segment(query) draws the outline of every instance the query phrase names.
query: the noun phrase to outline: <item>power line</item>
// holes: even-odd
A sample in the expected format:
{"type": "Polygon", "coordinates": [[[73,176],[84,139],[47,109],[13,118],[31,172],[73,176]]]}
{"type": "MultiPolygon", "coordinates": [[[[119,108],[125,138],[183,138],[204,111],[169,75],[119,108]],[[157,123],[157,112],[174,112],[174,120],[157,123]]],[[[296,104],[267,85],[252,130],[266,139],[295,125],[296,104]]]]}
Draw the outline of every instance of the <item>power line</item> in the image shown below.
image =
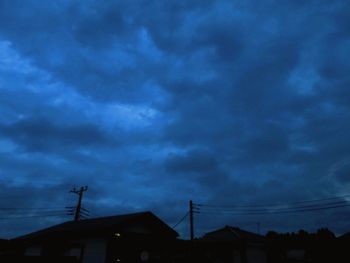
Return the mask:
{"type": "Polygon", "coordinates": [[[280,207],[264,207],[258,208],[246,209],[238,208],[240,209],[227,208],[207,207],[202,206],[196,207],[195,206],[195,211],[211,211],[216,212],[214,211],[219,211],[232,212],[230,211],[239,212],[266,212],[267,210],[282,211],[289,210],[315,208],[319,208],[332,206],[343,205],[347,205],[350,203],[346,201],[338,201],[336,202],[329,202],[321,204],[322,203],[318,204],[299,206],[290,206],[280,205],[280,207]]]}
{"type": "Polygon", "coordinates": [[[0,207],[0,210],[40,210],[57,209],[64,209],[64,207],[30,207],[32,208],[28,207],[0,207]]]}
{"type": "Polygon", "coordinates": [[[186,213],[172,228],[174,229],[175,228],[185,220],[189,214],[189,212],[186,212],[186,213]]]}
{"type": "Polygon", "coordinates": [[[247,205],[236,204],[228,205],[222,205],[202,204],[194,204],[194,206],[201,207],[208,207],[227,208],[250,208],[261,207],[259,208],[266,207],[272,207],[284,205],[285,206],[289,206],[298,204],[309,203],[313,203],[327,201],[343,199],[349,197],[350,197],[350,193],[349,195],[345,195],[332,197],[318,199],[308,200],[299,201],[295,202],[291,202],[282,204],[281,203],[267,204],[247,205]]]}
{"type": "Polygon", "coordinates": [[[0,212],[0,215],[5,216],[18,216],[35,215],[43,215],[51,213],[65,213],[68,211],[61,209],[59,210],[42,210],[36,211],[32,210],[18,211],[4,211],[0,212]]]}
{"type": "Polygon", "coordinates": [[[90,211],[89,212],[90,217],[95,217],[93,218],[100,217],[100,215],[90,211]]]}
{"type": "Polygon", "coordinates": [[[67,209],[64,208],[60,208],[62,209],[53,209],[37,210],[35,209],[31,210],[27,209],[29,210],[3,210],[3,212],[10,212],[8,213],[17,212],[24,212],[22,213],[29,212],[39,212],[54,211],[62,211],[67,209]]]}
{"type": "Polygon", "coordinates": [[[346,198],[350,196],[350,195],[345,195],[333,197],[293,202],[283,204],[257,205],[241,205],[237,204],[233,205],[213,205],[194,203],[192,205],[193,209],[193,213],[200,214],[223,215],[221,214],[244,215],[265,215],[274,214],[297,213],[319,211],[340,208],[349,207],[350,203],[346,198]]]}
{"type": "Polygon", "coordinates": [[[222,211],[218,210],[214,211],[206,210],[198,210],[194,211],[194,213],[199,214],[213,214],[211,215],[219,214],[223,214],[244,215],[262,215],[275,214],[294,213],[305,212],[318,211],[332,209],[338,208],[349,207],[350,205],[348,202],[347,204],[339,205],[332,205],[328,206],[318,207],[303,209],[296,209],[274,210],[268,211],[270,210],[262,211],[246,211],[248,212],[240,211],[222,211]]]}
{"type": "Polygon", "coordinates": [[[24,219],[37,218],[54,217],[65,217],[68,215],[64,214],[60,213],[60,214],[41,215],[22,216],[12,217],[0,217],[0,220],[5,220],[20,219],[24,219]]]}
{"type": "Polygon", "coordinates": [[[85,219],[90,217],[90,211],[82,207],[82,201],[83,193],[87,190],[87,186],[78,189],[74,188],[69,192],[79,195],[77,206],[69,207],[62,207],[58,206],[54,207],[46,206],[48,207],[0,207],[0,220],[24,219],[34,218],[55,217],[65,217],[69,215],[74,215],[75,220],[79,220],[80,218],[85,219]]]}

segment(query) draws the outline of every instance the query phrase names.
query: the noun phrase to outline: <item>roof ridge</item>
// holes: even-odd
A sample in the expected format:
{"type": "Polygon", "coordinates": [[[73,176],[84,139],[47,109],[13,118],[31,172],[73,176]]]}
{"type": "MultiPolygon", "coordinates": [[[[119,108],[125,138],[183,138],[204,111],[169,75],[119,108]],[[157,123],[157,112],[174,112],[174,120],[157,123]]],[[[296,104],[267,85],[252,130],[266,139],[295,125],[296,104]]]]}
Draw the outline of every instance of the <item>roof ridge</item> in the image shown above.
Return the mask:
{"type": "Polygon", "coordinates": [[[240,230],[242,230],[237,227],[227,226],[230,231],[234,234],[235,234],[236,237],[240,238],[240,236],[238,232],[237,234],[237,229],[240,230]]]}
{"type": "Polygon", "coordinates": [[[42,236],[51,234],[55,234],[70,233],[68,234],[78,233],[82,231],[94,231],[94,229],[102,229],[112,228],[118,225],[123,226],[132,222],[139,222],[141,220],[146,220],[151,219],[158,224],[160,229],[167,229],[172,232],[177,236],[179,236],[177,232],[171,228],[163,221],[153,213],[150,211],[145,211],[141,212],[132,213],[128,214],[124,214],[87,219],[75,221],[68,221],[58,224],[36,231],[14,238],[17,240],[31,238],[38,236],[42,236]]]}
{"type": "Polygon", "coordinates": [[[84,219],[76,221],[66,221],[69,222],[84,222],[94,220],[107,219],[117,217],[124,217],[137,215],[148,214],[154,214],[150,211],[145,211],[143,212],[138,212],[123,214],[114,215],[104,216],[92,218],[84,219]]]}

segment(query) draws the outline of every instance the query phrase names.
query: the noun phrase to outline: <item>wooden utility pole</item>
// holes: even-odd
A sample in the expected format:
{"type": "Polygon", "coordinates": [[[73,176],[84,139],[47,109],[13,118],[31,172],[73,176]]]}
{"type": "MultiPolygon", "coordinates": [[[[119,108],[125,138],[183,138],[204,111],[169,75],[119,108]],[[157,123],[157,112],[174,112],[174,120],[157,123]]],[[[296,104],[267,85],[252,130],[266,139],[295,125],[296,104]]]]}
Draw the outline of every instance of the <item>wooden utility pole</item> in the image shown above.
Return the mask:
{"type": "Polygon", "coordinates": [[[83,195],[83,194],[86,190],[87,192],[88,186],[83,186],[85,187],[81,187],[78,191],[76,188],[74,188],[69,192],[73,193],[78,194],[79,198],[78,199],[78,203],[76,207],[74,217],[74,221],[76,221],[80,220],[81,206],[83,195]]]}
{"type": "Polygon", "coordinates": [[[190,218],[189,216],[190,222],[190,238],[192,242],[194,239],[194,229],[193,214],[193,203],[191,199],[189,202],[189,212],[190,218]]]}

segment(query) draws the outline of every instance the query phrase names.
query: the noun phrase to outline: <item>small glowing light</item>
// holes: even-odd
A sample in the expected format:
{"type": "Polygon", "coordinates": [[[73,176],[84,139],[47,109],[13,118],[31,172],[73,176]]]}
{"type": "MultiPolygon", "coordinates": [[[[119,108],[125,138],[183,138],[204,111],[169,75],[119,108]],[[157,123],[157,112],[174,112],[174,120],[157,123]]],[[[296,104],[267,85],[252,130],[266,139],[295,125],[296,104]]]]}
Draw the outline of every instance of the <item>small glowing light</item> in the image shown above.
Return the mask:
{"type": "Polygon", "coordinates": [[[122,260],[118,259],[115,261],[119,262],[122,260]]]}
{"type": "Polygon", "coordinates": [[[122,235],[120,233],[116,233],[114,234],[116,237],[120,237],[122,235]]]}

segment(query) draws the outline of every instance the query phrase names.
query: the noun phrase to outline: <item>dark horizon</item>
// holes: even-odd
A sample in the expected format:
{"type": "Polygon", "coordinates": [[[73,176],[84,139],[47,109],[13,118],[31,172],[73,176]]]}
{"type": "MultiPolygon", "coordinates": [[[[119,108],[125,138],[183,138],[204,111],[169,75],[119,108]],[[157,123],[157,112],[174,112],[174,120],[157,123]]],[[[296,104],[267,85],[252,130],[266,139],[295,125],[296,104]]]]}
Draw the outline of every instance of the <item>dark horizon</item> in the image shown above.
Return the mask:
{"type": "MultiPolygon", "coordinates": [[[[235,228],[241,231],[260,236],[264,236],[268,238],[274,238],[278,237],[285,238],[298,237],[305,238],[305,235],[309,236],[313,236],[326,233],[326,236],[330,237],[339,238],[350,235],[350,231],[343,233],[335,233],[327,227],[320,227],[311,232],[301,228],[295,231],[278,231],[274,229],[269,229],[262,233],[261,232],[261,222],[257,222],[255,231],[250,229],[245,229],[236,224],[235,226],[229,225],[224,225],[212,229],[208,229],[205,233],[197,234],[197,223],[199,222],[192,221],[192,228],[191,225],[191,213],[193,218],[196,213],[200,210],[195,208],[189,210],[174,226],[168,225],[168,228],[172,229],[177,232],[177,229],[180,224],[185,225],[181,229],[187,228],[187,235],[182,235],[178,232],[178,238],[181,240],[195,240],[205,238],[206,235],[228,228],[235,228]],[[190,234],[192,230],[194,234],[190,234]]],[[[67,215],[71,216],[72,218],[66,220],[40,229],[35,229],[17,236],[6,238],[0,238],[3,240],[15,240],[13,241],[31,236],[35,236],[39,233],[43,233],[56,228],[59,229],[68,224],[84,225],[89,222],[95,222],[99,221],[103,222],[107,220],[113,221],[114,220],[120,220],[117,218],[131,218],[137,216],[142,216],[150,214],[157,217],[158,216],[151,211],[136,211],[129,213],[114,215],[105,215],[97,217],[95,216],[89,216],[89,211],[83,207],[81,211],[78,209],[72,213],[67,215]]],[[[324,207],[316,210],[327,210],[330,208],[324,207]]],[[[193,203],[193,208],[199,205],[193,203]]],[[[72,207],[67,207],[68,212],[72,207]]],[[[92,229],[94,226],[92,223],[91,225],[92,229]]],[[[275,213],[271,212],[270,215],[275,213]]],[[[349,204],[343,205],[348,206],[349,204]]]]}
{"type": "MultiPolygon", "coordinates": [[[[170,227],[179,233],[179,239],[201,238],[207,233],[227,226],[236,227],[256,234],[265,236],[270,233],[289,234],[297,234],[304,231],[311,234],[317,233],[321,230],[325,229],[331,232],[337,237],[350,233],[350,229],[342,233],[334,232],[331,224],[319,225],[314,226],[314,228],[306,229],[302,226],[298,229],[289,230],[278,227],[273,228],[272,225],[264,221],[272,216],[287,215],[294,218],[298,215],[307,216],[311,216],[315,213],[333,212],[339,209],[349,209],[350,203],[347,201],[348,195],[318,199],[306,200],[285,204],[281,203],[267,204],[216,205],[210,204],[202,204],[196,203],[190,200],[187,208],[188,210],[175,224],[171,225],[167,222],[165,222],[170,227]],[[243,223],[232,225],[232,218],[238,216],[243,223]],[[256,222],[251,221],[247,222],[243,221],[245,217],[264,219],[256,222]],[[207,218],[213,217],[208,223],[207,218]]],[[[3,216],[2,220],[7,220],[11,219],[18,222],[22,220],[27,220],[31,224],[35,224],[35,220],[39,220],[43,218],[54,218],[51,225],[47,225],[37,229],[29,229],[24,233],[19,233],[15,236],[0,237],[4,239],[12,239],[53,226],[68,222],[84,220],[93,220],[133,214],[140,214],[154,211],[127,211],[123,213],[98,215],[86,208],[84,197],[88,189],[88,186],[78,188],[74,188],[68,193],[73,193],[78,195],[75,205],[63,207],[56,211],[40,210],[45,208],[34,208],[18,209],[22,217],[3,216]]],[[[12,209],[7,208],[11,213],[12,209]]],[[[8,229],[10,233],[12,229],[8,229]]]]}
{"type": "MultiPolygon", "coordinates": [[[[198,204],[231,205],[289,204],[295,202],[341,197],[338,201],[347,202],[350,184],[350,77],[350,2],[345,0],[275,1],[219,1],[201,0],[179,1],[89,1],[83,4],[68,0],[54,1],[0,1],[0,238],[12,237],[64,221],[72,217],[64,216],[66,206],[75,206],[77,195],[68,192],[75,187],[90,185],[84,196],[84,206],[95,216],[112,215],[140,211],[152,211],[172,227],[187,213],[189,199],[198,204]],[[40,217],[25,218],[29,214],[40,217]]],[[[344,206],[332,209],[293,213],[269,214],[226,214],[222,216],[195,214],[197,235],[229,224],[254,232],[259,224],[260,231],[294,232],[303,229],[312,232],[325,227],[338,234],[350,232],[350,209],[344,206]]],[[[181,224],[177,230],[186,237],[189,229],[181,224]]]]}

